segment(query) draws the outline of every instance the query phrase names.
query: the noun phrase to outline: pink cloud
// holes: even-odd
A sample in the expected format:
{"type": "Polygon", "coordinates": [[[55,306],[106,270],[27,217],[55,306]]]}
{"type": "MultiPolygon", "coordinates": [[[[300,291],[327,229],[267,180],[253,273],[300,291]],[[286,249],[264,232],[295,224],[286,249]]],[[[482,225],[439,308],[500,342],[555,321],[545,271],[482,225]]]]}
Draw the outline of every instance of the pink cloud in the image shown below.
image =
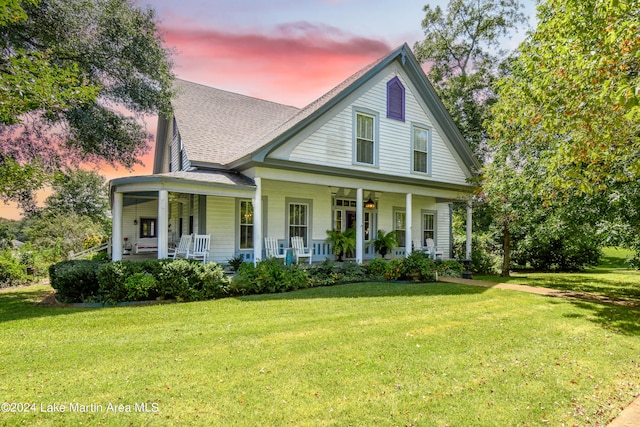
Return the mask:
{"type": "Polygon", "coordinates": [[[389,52],[392,48],[382,41],[352,35],[334,27],[303,22],[297,22],[278,26],[270,34],[254,33],[237,34],[230,32],[198,28],[164,28],[165,42],[176,49],[176,72],[179,77],[228,90],[300,107],[304,106],[323,94],[361,68],[389,52]]]}

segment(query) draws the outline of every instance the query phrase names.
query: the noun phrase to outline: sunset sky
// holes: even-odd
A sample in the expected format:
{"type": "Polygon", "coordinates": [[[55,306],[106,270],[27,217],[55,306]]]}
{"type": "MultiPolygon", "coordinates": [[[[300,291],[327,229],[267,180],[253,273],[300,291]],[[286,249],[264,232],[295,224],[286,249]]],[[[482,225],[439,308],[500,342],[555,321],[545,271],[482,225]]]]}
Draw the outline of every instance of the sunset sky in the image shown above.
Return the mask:
{"type": "MultiPolygon", "coordinates": [[[[155,8],[164,40],[173,53],[174,71],[177,77],[226,90],[301,108],[322,95],[360,69],[406,42],[412,47],[423,35],[421,24],[424,4],[446,8],[446,0],[181,0],[134,0],[139,6],[155,8]]],[[[143,160],[146,165],[131,172],[123,169],[102,168],[100,172],[109,179],[134,174],[150,174],[152,166],[152,149],[143,160]]],[[[0,204],[0,217],[16,219],[20,213],[14,206],[0,204]]],[[[505,48],[514,50],[525,35],[520,34],[505,42],[505,48]]],[[[530,17],[535,15],[534,0],[522,0],[530,17]]],[[[146,120],[148,133],[155,133],[155,118],[146,120]]]]}

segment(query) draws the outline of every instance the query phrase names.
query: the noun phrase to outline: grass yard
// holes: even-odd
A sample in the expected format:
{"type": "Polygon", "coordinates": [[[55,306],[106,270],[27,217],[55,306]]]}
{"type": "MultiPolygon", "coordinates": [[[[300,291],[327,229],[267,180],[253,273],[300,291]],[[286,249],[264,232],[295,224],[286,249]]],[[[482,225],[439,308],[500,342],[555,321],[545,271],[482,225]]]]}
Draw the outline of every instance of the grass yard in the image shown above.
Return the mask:
{"type": "Polygon", "coordinates": [[[237,426],[400,425],[432,426],[507,425],[605,425],[640,392],[640,325],[638,309],[558,299],[505,290],[448,284],[361,283],[280,294],[167,305],[97,309],[50,308],[33,305],[50,287],[40,286],[0,292],[0,395],[6,404],[0,414],[0,425],[230,425],[237,426]]]}
{"type": "Polygon", "coordinates": [[[561,290],[568,290],[605,296],[614,300],[629,301],[638,304],[640,300],[640,270],[627,267],[625,259],[633,253],[626,250],[606,247],[603,251],[603,258],[600,265],[595,268],[591,268],[579,273],[553,273],[531,272],[516,272],[507,278],[496,276],[474,276],[475,279],[497,283],[504,283],[543,287],[561,290]]]}

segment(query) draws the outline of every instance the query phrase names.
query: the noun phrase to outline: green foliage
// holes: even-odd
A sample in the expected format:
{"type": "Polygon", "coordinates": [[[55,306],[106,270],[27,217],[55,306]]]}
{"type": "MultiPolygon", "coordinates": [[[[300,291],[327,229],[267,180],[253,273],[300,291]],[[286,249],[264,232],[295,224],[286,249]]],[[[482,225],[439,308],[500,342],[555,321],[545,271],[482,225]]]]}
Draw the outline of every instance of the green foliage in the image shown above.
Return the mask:
{"type": "Polygon", "coordinates": [[[153,299],[149,296],[156,292],[157,284],[156,278],[150,274],[146,273],[135,273],[125,279],[124,286],[127,293],[124,301],[143,301],[153,299]]]}
{"type": "Polygon", "coordinates": [[[64,261],[50,266],[49,270],[50,284],[56,291],[56,297],[62,302],[66,302],[71,303],[92,300],[98,295],[99,291],[98,273],[102,264],[101,262],[86,260],[78,260],[76,261],[64,261]]]}
{"type": "Polygon", "coordinates": [[[140,262],[132,261],[124,261],[103,263],[95,261],[66,261],[50,266],[51,285],[58,291],[58,298],[64,302],[97,302],[113,303],[131,301],[153,300],[159,298],[183,301],[192,301],[210,299],[227,295],[229,279],[224,275],[222,267],[214,263],[204,264],[190,260],[148,260],[140,262]]]}
{"type": "Polygon", "coordinates": [[[205,264],[191,260],[174,260],[176,261],[164,263],[158,278],[158,292],[161,297],[167,299],[176,299],[179,301],[194,301],[214,298],[224,296],[227,291],[228,281],[224,274],[222,267],[214,263],[205,264]]]}
{"type": "Polygon", "coordinates": [[[337,261],[341,262],[344,257],[352,257],[356,248],[356,243],[355,228],[349,228],[343,233],[337,230],[326,230],[327,236],[325,242],[331,245],[332,249],[337,261]]]}
{"type": "Polygon", "coordinates": [[[66,172],[58,172],[54,174],[54,179],[52,185],[53,192],[45,201],[46,208],[49,212],[64,213],[72,212],[78,215],[91,218],[95,222],[105,222],[107,210],[109,209],[108,188],[105,182],[105,178],[96,172],[79,169],[70,169],[66,172]]]}
{"type": "Polygon", "coordinates": [[[96,222],[89,217],[79,215],[73,212],[53,212],[45,211],[40,214],[33,217],[25,231],[34,246],[38,248],[47,248],[53,251],[52,256],[54,262],[67,258],[68,254],[72,251],[77,253],[85,249],[85,242],[98,240],[99,242],[106,237],[103,223],[96,222]]]}
{"type": "Polygon", "coordinates": [[[241,256],[236,256],[227,260],[228,265],[231,267],[232,271],[236,272],[245,261],[243,257],[241,256]]]}
{"type": "Polygon", "coordinates": [[[561,200],[572,195],[591,194],[606,191],[615,183],[625,183],[640,178],[640,159],[637,154],[640,147],[640,74],[640,39],[638,35],[638,19],[640,4],[635,0],[609,2],[597,0],[550,0],[539,4],[537,18],[537,27],[521,45],[510,64],[510,72],[497,85],[499,101],[493,109],[494,118],[490,123],[490,132],[495,141],[496,148],[531,166],[530,186],[546,198],[561,200]]]}
{"type": "Polygon", "coordinates": [[[369,245],[373,245],[376,252],[380,254],[385,259],[386,254],[392,251],[394,247],[398,246],[398,242],[396,232],[394,231],[387,233],[383,230],[378,230],[376,238],[372,239],[369,243],[369,245]]]}
{"type": "Polygon", "coordinates": [[[305,270],[296,264],[288,266],[284,265],[277,259],[272,258],[261,261],[255,265],[251,263],[245,263],[241,265],[232,283],[232,290],[246,294],[252,294],[284,292],[309,287],[309,276],[305,270]]]}
{"type": "Polygon", "coordinates": [[[388,263],[385,259],[381,258],[375,258],[364,266],[366,270],[368,277],[372,280],[386,280],[386,272],[388,263]]]}
{"type": "Polygon", "coordinates": [[[172,64],[157,28],[155,11],[137,6],[132,0],[85,1],[81,0],[14,1],[4,0],[2,4],[7,7],[0,12],[0,29],[3,35],[0,45],[0,134],[0,197],[13,200],[29,210],[33,208],[33,192],[43,186],[51,177],[51,173],[62,165],[82,161],[97,162],[104,161],[129,167],[140,162],[139,157],[146,152],[148,135],[139,122],[125,114],[143,115],[169,112],[171,95],[172,64]],[[63,144],[54,143],[50,136],[52,129],[61,134],[63,144]],[[36,136],[24,145],[23,132],[36,136]],[[29,186],[19,187],[20,180],[29,186]]]}
{"type": "Polygon", "coordinates": [[[0,288],[12,286],[16,286],[28,283],[29,278],[26,274],[25,269],[28,265],[18,257],[17,258],[11,250],[2,250],[0,253],[0,288]]]}
{"type": "Polygon", "coordinates": [[[438,259],[435,263],[435,268],[437,271],[439,276],[444,277],[461,277],[464,270],[463,264],[453,260],[446,260],[442,261],[438,259]]]}
{"type": "Polygon", "coordinates": [[[424,7],[425,17],[422,23],[425,39],[415,44],[414,49],[419,60],[427,64],[429,68],[428,76],[454,121],[478,157],[483,158],[484,145],[488,135],[482,124],[489,116],[489,109],[495,98],[491,85],[498,73],[498,66],[503,52],[499,51],[501,39],[525,21],[525,16],[520,12],[521,6],[517,0],[450,0],[445,12],[438,6],[432,8],[429,4],[424,7]]]}

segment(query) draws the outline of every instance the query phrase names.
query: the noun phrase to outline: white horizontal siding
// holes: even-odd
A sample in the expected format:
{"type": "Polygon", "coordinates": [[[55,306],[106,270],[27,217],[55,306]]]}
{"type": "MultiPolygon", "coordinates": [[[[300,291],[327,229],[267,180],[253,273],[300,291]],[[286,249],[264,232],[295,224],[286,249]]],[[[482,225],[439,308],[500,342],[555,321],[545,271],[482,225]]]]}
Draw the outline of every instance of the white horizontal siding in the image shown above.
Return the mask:
{"type": "Polygon", "coordinates": [[[273,152],[269,157],[300,162],[366,171],[376,170],[382,174],[405,176],[458,184],[466,184],[466,176],[437,127],[433,123],[430,112],[425,109],[425,103],[416,98],[417,91],[401,69],[393,64],[370,81],[370,87],[364,87],[365,91],[344,102],[320,120],[320,126],[307,135],[295,138],[273,152]],[[360,108],[378,112],[379,122],[378,148],[379,162],[376,168],[353,164],[353,111],[360,108]],[[432,144],[431,161],[432,173],[431,177],[411,172],[412,146],[412,126],[415,124],[428,127],[432,132],[432,144]],[[397,74],[406,89],[405,104],[405,122],[386,118],[386,83],[397,74]]]}
{"type": "Polygon", "coordinates": [[[211,234],[211,239],[210,260],[220,263],[224,263],[235,255],[236,237],[236,223],[235,219],[236,213],[236,199],[227,197],[207,196],[207,202],[206,206],[207,212],[207,225],[206,223],[207,234],[211,234]]]}

